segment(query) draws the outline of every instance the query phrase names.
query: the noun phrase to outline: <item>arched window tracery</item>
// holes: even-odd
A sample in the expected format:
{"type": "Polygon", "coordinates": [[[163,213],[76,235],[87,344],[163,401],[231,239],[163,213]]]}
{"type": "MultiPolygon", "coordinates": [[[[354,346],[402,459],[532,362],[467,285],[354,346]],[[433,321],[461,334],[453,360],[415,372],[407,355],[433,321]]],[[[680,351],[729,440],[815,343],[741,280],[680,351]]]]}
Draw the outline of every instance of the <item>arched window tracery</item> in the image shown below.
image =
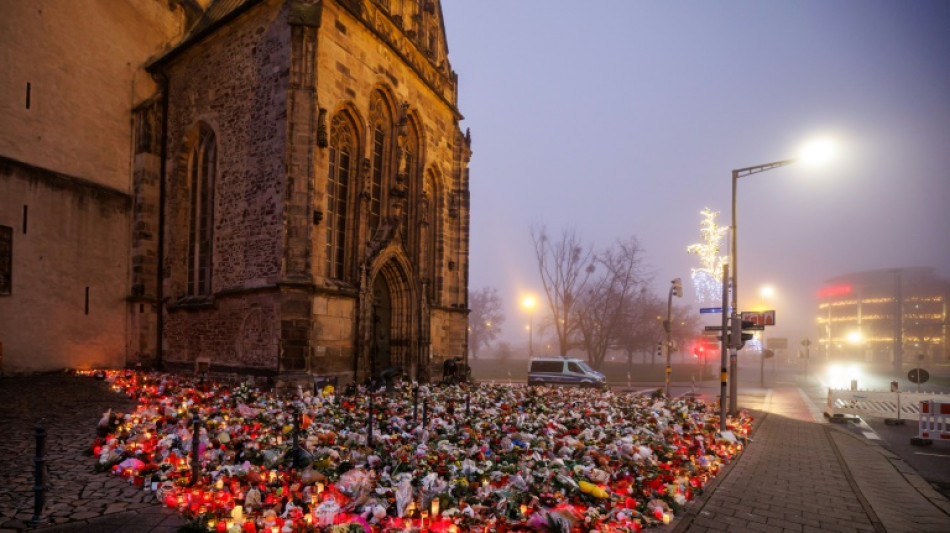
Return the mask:
{"type": "Polygon", "coordinates": [[[358,153],[355,127],[345,113],[339,113],[333,119],[330,126],[329,147],[329,174],[327,183],[326,244],[326,271],[329,278],[344,279],[346,271],[347,237],[351,186],[356,166],[355,161],[358,153]]]}
{"type": "Polygon", "coordinates": [[[187,265],[187,296],[206,296],[212,293],[212,266],[214,215],[214,184],[216,172],[216,141],[214,131],[203,123],[199,128],[197,139],[189,151],[187,165],[187,177],[189,200],[188,244],[187,265]]]}

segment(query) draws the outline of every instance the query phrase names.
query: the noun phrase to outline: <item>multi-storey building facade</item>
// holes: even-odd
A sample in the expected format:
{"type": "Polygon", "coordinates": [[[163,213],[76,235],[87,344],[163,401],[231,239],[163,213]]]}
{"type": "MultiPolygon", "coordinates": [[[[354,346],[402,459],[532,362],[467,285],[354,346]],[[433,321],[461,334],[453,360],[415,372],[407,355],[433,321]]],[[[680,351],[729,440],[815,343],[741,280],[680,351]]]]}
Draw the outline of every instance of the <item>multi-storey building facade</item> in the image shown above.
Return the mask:
{"type": "Polygon", "coordinates": [[[950,363],[947,340],[948,326],[948,297],[950,293],[950,281],[938,278],[932,268],[902,268],[845,274],[828,280],[819,292],[818,323],[821,329],[819,342],[830,360],[850,359],[878,363],[895,363],[895,358],[904,365],[914,365],[921,361],[929,363],[950,363]]]}
{"type": "MultiPolygon", "coordinates": [[[[123,349],[115,341],[98,351],[113,354],[107,362],[156,363],[166,367],[277,376],[286,381],[315,374],[360,380],[391,366],[401,367],[410,377],[431,378],[443,359],[466,354],[470,139],[459,127],[457,77],[449,65],[439,2],[428,0],[248,0],[180,1],[168,14],[143,0],[139,1],[181,28],[177,35],[156,37],[152,52],[136,58],[152,88],[127,105],[129,159],[126,186],[116,188],[117,227],[127,229],[109,247],[118,266],[111,282],[113,310],[122,314],[123,349]],[[114,250],[125,237],[125,261],[114,250]]],[[[12,370],[101,363],[77,354],[50,366],[23,356],[31,337],[0,325],[0,341],[11,337],[4,364],[12,370]]],[[[0,300],[0,316],[15,316],[14,308],[25,304],[29,285],[19,285],[22,239],[15,239],[12,249],[13,290],[0,300]]]]}

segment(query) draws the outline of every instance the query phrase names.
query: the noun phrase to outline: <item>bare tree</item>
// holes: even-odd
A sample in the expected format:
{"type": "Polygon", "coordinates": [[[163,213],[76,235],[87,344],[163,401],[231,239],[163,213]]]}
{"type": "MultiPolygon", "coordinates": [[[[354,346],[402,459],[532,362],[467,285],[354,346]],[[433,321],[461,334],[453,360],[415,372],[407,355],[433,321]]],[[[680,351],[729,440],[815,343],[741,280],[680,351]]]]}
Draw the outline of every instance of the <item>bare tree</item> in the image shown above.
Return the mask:
{"type": "Polygon", "coordinates": [[[611,345],[615,344],[624,324],[624,312],[636,298],[645,282],[641,248],[635,236],[624,240],[620,240],[595,256],[596,274],[589,279],[587,291],[580,295],[577,302],[578,329],[590,363],[595,368],[600,368],[611,345]]]}
{"type": "Polygon", "coordinates": [[[497,337],[505,320],[505,316],[502,310],[502,301],[495,287],[484,287],[469,293],[469,306],[470,310],[468,319],[469,335],[469,347],[471,356],[476,359],[480,350],[490,345],[497,337]]]}
{"type": "Polygon", "coordinates": [[[594,266],[591,262],[592,253],[590,247],[581,243],[574,229],[563,230],[558,241],[554,242],[548,236],[546,228],[542,226],[532,226],[530,232],[534,247],[540,276],[551,313],[557,336],[560,355],[567,356],[577,324],[573,309],[577,297],[585,291],[588,280],[594,271],[594,266]]]}
{"type": "Polygon", "coordinates": [[[628,364],[632,364],[634,354],[638,352],[644,354],[643,363],[648,352],[655,357],[655,347],[657,342],[664,338],[665,333],[662,328],[662,316],[665,311],[666,303],[656,294],[648,290],[645,286],[641,286],[637,295],[629,300],[621,313],[622,323],[617,334],[615,347],[624,351],[627,356],[628,364]]]}
{"type": "Polygon", "coordinates": [[[677,352],[684,353],[692,342],[702,335],[703,327],[701,323],[699,314],[694,310],[685,304],[680,306],[674,306],[673,311],[672,338],[674,342],[678,347],[677,352]]]}

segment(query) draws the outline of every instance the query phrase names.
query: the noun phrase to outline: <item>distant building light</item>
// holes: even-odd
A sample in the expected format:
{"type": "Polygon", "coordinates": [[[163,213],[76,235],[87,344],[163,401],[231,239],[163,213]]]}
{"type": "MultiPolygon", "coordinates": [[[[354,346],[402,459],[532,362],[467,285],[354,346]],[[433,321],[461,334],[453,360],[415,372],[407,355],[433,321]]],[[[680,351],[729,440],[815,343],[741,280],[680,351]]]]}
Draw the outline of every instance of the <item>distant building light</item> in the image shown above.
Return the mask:
{"type": "Polygon", "coordinates": [[[840,285],[836,286],[825,287],[818,292],[818,296],[823,298],[827,297],[836,296],[846,295],[851,293],[852,289],[851,285],[840,285]]]}

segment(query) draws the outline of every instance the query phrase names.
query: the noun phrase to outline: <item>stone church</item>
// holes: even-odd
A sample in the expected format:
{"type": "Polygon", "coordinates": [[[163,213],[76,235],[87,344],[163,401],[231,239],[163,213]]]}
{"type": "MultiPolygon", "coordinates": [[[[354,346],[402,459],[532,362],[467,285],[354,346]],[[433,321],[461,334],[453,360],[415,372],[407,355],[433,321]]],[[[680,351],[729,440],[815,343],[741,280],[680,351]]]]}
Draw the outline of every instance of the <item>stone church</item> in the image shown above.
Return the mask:
{"type": "Polygon", "coordinates": [[[410,378],[439,379],[443,360],[467,354],[470,135],[461,129],[456,76],[450,65],[439,0],[78,0],[60,3],[14,0],[0,23],[0,49],[12,68],[0,81],[3,97],[0,112],[0,367],[6,373],[98,366],[154,366],[174,370],[264,376],[289,384],[325,375],[345,384],[397,366],[410,378]]]}

